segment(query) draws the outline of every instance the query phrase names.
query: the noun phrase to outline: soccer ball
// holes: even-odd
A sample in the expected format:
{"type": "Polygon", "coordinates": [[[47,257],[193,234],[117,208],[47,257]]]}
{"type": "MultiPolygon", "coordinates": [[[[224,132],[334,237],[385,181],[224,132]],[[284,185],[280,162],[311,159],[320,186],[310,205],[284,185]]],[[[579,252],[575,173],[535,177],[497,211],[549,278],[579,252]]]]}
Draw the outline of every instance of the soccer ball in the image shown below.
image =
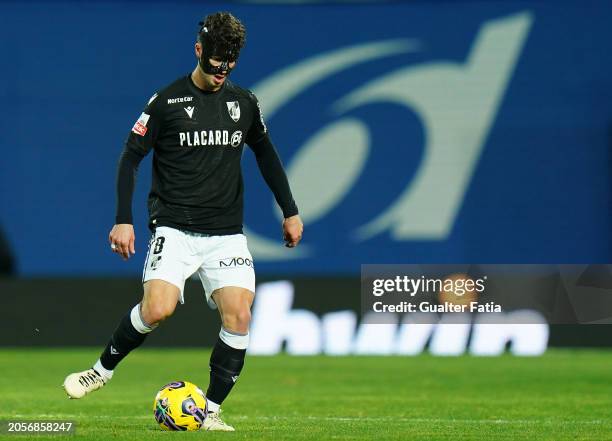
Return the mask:
{"type": "Polygon", "coordinates": [[[153,408],[155,419],[162,429],[172,431],[194,431],[200,429],[207,415],[207,410],[206,399],[201,389],[192,383],[184,381],[177,381],[165,385],[157,394],[153,404],[153,408]]]}

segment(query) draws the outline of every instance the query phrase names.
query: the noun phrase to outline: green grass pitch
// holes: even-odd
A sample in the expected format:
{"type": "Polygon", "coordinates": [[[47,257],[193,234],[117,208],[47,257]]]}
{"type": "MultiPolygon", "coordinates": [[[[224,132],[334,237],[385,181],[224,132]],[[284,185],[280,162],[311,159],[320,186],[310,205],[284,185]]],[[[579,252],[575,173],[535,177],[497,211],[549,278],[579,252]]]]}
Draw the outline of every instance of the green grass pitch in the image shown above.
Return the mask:
{"type": "MultiPolygon", "coordinates": [[[[157,426],[152,415],[152,402],[158,388],[172,380],[189,380],[207,389],[209,351],[192,349],[145,349],[132,353],[117,370],[114,379],[103,389],[81,400],[68,400],[60,386],[67,373],[88,367],[98,355],[98,349],[0,349],[1,419],[70,419],[76,422],[76,434],[68,438],[75,440],[142,440],[169,439],[312,440],[485,440],[510,439],[551,440],[612,440],[612,352],[551,350],[544,357],[524,358],[509,356],[494,358],[457,357],[445,358],[427,356],[411,357],[248,357],[242,376],[224,406],[226,420],[237,428],[235,433],[184,432],[178,433],[163,432],[157,426]]],[[[1,435],[8,439],[60,439],[68,436],[1,435]]]]}

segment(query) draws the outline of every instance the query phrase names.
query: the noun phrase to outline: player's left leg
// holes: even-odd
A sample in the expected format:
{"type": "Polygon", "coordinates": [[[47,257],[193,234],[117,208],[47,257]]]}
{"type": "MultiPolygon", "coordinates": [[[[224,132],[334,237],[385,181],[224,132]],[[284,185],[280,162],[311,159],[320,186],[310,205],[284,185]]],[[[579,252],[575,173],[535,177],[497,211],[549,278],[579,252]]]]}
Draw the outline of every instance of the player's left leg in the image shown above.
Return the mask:
{"type": "Polygon", "coordinates": [[[208,403],[208,409],[211,413],[205,422],[204,427],[209,430],[234,430],[231,426],[224,423],[219,417],[220,406],[233,388],[242,370],[249,341],[249,328],[251,316],[250,310],[254,297],[254,293],[248,289],[232,286],[227,286],[213,291],[212,297],[220,312],[222,327],[210,358],[210,382],[206,395],[208,403]]]}
{"type": "Polygon", "coordinates": [[[199,246],[203,254],[203,263],[198,272],[205,292],[208,305],[214,309],[219,309],[222,322],[222,327],[212,352],[210,362],[210,384],[206,394],[207,398],[209,414],[203,425],[204,429],[234,431],[232,427],[223,422],[219,416],[220,407],[232,389],[242,369],[249,340],[250,309],[253,302],[255,289],[255,275],[252,257],[248,249],[246,237],[242,234],[236,235],[201,237],[199,246]]]}
{"type": "Polygon", "coordinates": [[[218,308],[223,326],[212,352],[210,364],[211,370],[210,383],[207,393],[207,397],[212,403],[212,410],[216,411],[228,395],[236,382],[244,364],[244,360],[249,340],[249,329],[251,314],[250,310],[254,297],[254,293],[244,288],[229,286],[215,290],[212,296],[218,308]]]}

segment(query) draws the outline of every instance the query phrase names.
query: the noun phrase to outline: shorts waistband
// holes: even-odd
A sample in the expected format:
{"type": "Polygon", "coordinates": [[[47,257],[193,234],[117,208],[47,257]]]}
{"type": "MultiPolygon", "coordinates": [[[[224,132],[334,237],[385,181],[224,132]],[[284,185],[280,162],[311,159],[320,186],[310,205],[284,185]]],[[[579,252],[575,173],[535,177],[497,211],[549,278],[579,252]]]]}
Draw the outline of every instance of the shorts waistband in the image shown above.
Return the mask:
{"type": "Polygon", "coordinates": [[[185,234],[190,236],[199,237],[211,237],[215,235],[211,234],[205,233],[192,232],[194,231],[178,230],[185,234]]]}

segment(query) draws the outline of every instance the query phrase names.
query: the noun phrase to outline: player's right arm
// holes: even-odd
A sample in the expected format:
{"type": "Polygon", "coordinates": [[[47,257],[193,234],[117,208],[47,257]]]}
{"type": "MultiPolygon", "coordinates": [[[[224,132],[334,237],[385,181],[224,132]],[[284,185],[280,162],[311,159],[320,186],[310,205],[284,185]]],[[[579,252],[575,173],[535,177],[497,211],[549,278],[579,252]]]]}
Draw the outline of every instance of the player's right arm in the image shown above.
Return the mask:
{"type": "Polygon", "coordinates": [[[135,253],[135,237],[132,214],[132,202],[137,170],[140,163],[154,145],[159,131],[160,121],[157,109],[157,93],[150,100],[139,118],[132,128],[119,159],[116,183],[117,203],[115,224],[109,234],[109,241],[113,251],[122,256],[125,261],[135,253]]]}

